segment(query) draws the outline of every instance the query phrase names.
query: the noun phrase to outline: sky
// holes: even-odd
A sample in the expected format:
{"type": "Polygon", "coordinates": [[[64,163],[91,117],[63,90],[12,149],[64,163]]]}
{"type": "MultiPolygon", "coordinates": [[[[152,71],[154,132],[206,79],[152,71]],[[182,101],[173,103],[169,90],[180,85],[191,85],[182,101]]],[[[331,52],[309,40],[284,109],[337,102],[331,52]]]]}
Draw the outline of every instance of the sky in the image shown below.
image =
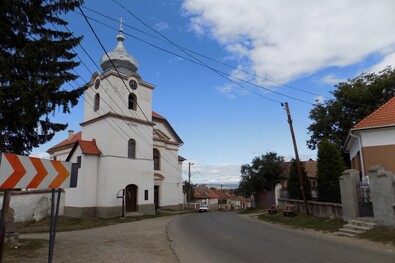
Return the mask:
{"type": "MultiPolygon", "coordinates": [[[[364,72],[378,72],[387,66],[395,64],[395,0],[368,0],[326,1],[304,0],[299,1],[283,0],[169,0],[161,1],[133,0],[112,0],[100,1],[86,0],[82,8],[106,51],[111,51],[116,47],[120,16],[123,20],[124,46],[139,62],[138,72],[145,81],[156,85],[153,94],[153,110],[166,118],[184,142],[179,154],[187,159],[184,163],[183,178],[188,179],[188,162],[193,163],[191,170],[191,182],[201,184],[237,184],[240,180],[240,166],[251,162],[254,157],[270,152],[275,152],[289,160],[295,156],[286,113],[280,103],[289,102],[299,153],[301,160],[316,159],[317,152],[307,148],[306,142],[309,138],[307,127],[312,123],[308,116],[315,102],[330,99],[336,84],[353,78],[364,72]]],[[[79,10],[62,15],[69,23],[68,27],[75,36],[84,36],[81,45],[75,49],[81,64],[76,70],[80,77],[76,82],[63,87],[67,89],[86,83],[94,72],[99,71],[99,61],[104,52],[79,10]]],[[[44,156],[47,149],[67,138],[67,130],[80,131],[83,118],[83,97],[67,116],[58,110],[50,117],[56,121],[69,123],[68,129],[55,135],[53,140],[33,150],[32,156],[44,156]]]]}

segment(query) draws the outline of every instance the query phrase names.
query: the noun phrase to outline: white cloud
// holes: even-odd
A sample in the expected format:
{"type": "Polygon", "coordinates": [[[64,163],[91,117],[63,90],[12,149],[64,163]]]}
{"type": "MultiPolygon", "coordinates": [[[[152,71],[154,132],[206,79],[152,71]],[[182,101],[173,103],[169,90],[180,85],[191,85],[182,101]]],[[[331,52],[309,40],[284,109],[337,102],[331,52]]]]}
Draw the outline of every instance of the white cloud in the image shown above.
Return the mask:
{"type": "Polygon", "coordinates": [[[161,31],[164,30],[168,29],[171,27],[165,22],[157,22],[155,26],[156,29],[161,31]]]}
{"type": "Polygon", "coordinates": [[[333,85],[338,84],[338,83],[346,81],[346,79],[336,77],[334,74],[330,74],[325,76],[321,79],[321,82],[333,85]]]}
{"type": "MultiPolygon", "coordinates": [[[[276,1],[250,0],[185,0],[183,6],[184,10],[190,17],[191,29],[200,34],[208,35],[215,39],[236,58],[248,58],[252,71],[258,75],[270,78],[280,82],[286,82],[302,75],[311,74],[320,69],[332,66],[337,66],[341,67],[358,63],[371,54],[387,54],[395,51],[395,35],[392,28],[395,23],[395,0],[381,0],[317,1],[313,0],[297,1],[280,0],[276,1]]],[[[387,56],[384,60],[392,58],[387,56]]]]}
{"type": "Polygon", "coordinates": [[[48,153],[44,152],[33,152],[28,156],[32,157],[44,159],[49,159],[50,157],[50,155],[48,153]]]}
{"type": "Polygon", "coordinates": [[[366,71],[371,72],[376,72],[376,73],[384,69],[388,66],[392,66],[394,69],[395,65],[395,52],[388,54],[377,64],[373,66],[369,69],[366,71]]]}
{"type": "MultiPolygon", "coordinates": [[[[195,163],[191,167],[191,182],[201,184],[238,184],[240,180],[240,170],[241,164],[229,164],[225,163],[213,164],[207,164],[197,161],[191,161],[191,163],[195,163]]],[[[184,180],[188,180],[188,162],[184,162],[183,165],[184,176],[184,180]]]]}
{"type": "Polygon", "coordinates": [[[183,61],[183,58],[177,57],[175,57],[169,60],[169,64],[177,64],[179,62],[183,61]]]}
{"type": "Polygon", "coordinates": [[[325,98],[322,96],[317,96],[315,99],[315,103],[324,103],[325,102],[325,98]]]}

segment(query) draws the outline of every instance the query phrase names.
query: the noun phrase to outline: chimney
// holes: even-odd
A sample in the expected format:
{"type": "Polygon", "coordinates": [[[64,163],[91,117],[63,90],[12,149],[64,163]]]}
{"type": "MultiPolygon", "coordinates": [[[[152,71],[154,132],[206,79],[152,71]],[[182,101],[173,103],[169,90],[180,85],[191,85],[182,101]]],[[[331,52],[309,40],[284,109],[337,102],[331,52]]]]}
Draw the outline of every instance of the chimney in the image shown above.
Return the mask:
{"type": "Polygon", "coordinates": [[[72,138],[74,137],[74,131],[73,130],[69,130],[68,133],[68,139],[69,141],[73,139],[72,138]]]}

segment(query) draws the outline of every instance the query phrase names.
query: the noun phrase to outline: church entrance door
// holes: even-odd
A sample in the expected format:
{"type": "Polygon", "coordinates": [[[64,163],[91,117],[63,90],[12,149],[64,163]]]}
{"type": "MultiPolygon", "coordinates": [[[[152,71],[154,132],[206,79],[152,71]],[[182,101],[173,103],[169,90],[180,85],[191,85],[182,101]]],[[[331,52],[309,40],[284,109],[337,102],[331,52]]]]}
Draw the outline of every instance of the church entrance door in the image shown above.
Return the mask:
{"type": "Polygon", "coordinates": [[[126,187],[126,206],[125,208],[126,212],[137,212],[137,191],[138,187],[136,185],[132,184],[127,186],[126,187]]]}
{"type": "Polygon", "coordinates": [[[154,187],[154,199],[155,209],[156,211],[159,207],[159,187],[160,186],[156,185],[154,187]]]}

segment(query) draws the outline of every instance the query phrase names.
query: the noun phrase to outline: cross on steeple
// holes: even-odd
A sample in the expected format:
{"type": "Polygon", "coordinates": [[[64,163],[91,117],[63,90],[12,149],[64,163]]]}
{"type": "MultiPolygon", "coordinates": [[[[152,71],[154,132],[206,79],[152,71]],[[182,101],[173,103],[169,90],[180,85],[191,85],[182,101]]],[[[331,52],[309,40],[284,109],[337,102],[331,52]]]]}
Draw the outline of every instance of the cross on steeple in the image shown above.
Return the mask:
{"type": "Polygon", "coordinates": [[[119,32],[122,33],[123,31],[122,25],[123,21],[122,17],[120,17],[120,27],[119,32]]]}

